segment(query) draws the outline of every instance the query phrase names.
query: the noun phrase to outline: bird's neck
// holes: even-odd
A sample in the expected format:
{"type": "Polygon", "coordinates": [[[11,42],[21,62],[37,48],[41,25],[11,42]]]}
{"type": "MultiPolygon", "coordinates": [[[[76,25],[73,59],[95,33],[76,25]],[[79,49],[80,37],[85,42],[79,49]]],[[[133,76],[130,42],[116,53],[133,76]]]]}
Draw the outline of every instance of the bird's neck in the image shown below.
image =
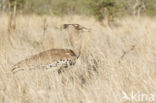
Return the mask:
{"type": "Polygon", "coordinates": [[[73,50],[77,58],[79,58],[79,57],[81,53],[81,36],[79,31],[70,31],[69,34],[69,40],[73,50]]]}

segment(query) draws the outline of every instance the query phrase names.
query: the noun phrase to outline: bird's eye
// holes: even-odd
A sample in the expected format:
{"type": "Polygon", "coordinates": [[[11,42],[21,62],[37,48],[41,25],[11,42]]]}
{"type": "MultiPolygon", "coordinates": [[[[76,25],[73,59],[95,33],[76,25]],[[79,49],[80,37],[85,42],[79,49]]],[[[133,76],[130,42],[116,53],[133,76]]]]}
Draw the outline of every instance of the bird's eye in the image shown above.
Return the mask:
{"type": "Polygon", "coordinates": [[[64,24],[63,27],[64,29],[68,28],[68,24],[64,24]]]}

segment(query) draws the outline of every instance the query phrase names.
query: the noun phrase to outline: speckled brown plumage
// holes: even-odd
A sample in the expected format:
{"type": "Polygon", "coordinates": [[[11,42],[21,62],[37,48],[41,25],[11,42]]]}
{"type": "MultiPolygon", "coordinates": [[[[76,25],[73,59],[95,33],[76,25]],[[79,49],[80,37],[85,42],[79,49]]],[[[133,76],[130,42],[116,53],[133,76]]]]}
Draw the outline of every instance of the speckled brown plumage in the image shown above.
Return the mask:
{"type": "Polygon", "coordinates": [[[27,69],[27,70],[35,68],[40,69],[40,68],[44,68],[61,67],[67,67],[71,66],[75,64],[77,59],[79,58],[81,51],[81,41],[80,30],[83,30],[84,28],[85,27],[81,27],[79,24],[64,24],[63,27],[64,29],[68,29],[69,37],[69,39],[71,43],[72,49],[52,49],[45,51],[39,53],[23,60],[15,64],[12,69],[12,72],[18,72],[18,71],[27,69]]]}

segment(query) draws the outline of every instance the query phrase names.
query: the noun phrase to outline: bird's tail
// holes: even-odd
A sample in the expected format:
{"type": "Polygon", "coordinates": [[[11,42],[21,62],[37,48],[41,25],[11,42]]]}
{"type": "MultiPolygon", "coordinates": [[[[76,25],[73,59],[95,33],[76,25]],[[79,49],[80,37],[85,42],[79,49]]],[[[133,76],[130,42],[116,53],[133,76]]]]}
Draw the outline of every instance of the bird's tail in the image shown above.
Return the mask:
{"type": "Polygon", "coordinates": [[[16,65],[12,66],[11,72],[15,74],[16,73],[20,71],[24,71],[24,69],[20,68],[16,65]]]}

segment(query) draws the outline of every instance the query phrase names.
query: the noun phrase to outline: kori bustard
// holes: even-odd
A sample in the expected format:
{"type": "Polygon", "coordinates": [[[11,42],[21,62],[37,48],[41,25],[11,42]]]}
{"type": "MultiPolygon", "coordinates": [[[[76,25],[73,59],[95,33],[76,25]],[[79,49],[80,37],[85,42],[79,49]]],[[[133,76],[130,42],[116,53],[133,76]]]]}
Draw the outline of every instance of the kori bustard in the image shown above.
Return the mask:
{"type": "Polygon", "coordinates": [[[23,60],[14,65],[12,69],[12,72],[15,73],[19,71],[25,70],[38,69],[43,68],[48,69],[53,67],[64,68],[64,67],[66,68],[75,64],[81,53],[81,33],[84,31],[88,31],[90,30],[86,28],[81,26],[78,24],[64,24],[63,27],[63,29],[66,29],[68,33],[70,43],[72,48],[70,49],[52,49],[45,51],[39,53],[23,60]]]}

